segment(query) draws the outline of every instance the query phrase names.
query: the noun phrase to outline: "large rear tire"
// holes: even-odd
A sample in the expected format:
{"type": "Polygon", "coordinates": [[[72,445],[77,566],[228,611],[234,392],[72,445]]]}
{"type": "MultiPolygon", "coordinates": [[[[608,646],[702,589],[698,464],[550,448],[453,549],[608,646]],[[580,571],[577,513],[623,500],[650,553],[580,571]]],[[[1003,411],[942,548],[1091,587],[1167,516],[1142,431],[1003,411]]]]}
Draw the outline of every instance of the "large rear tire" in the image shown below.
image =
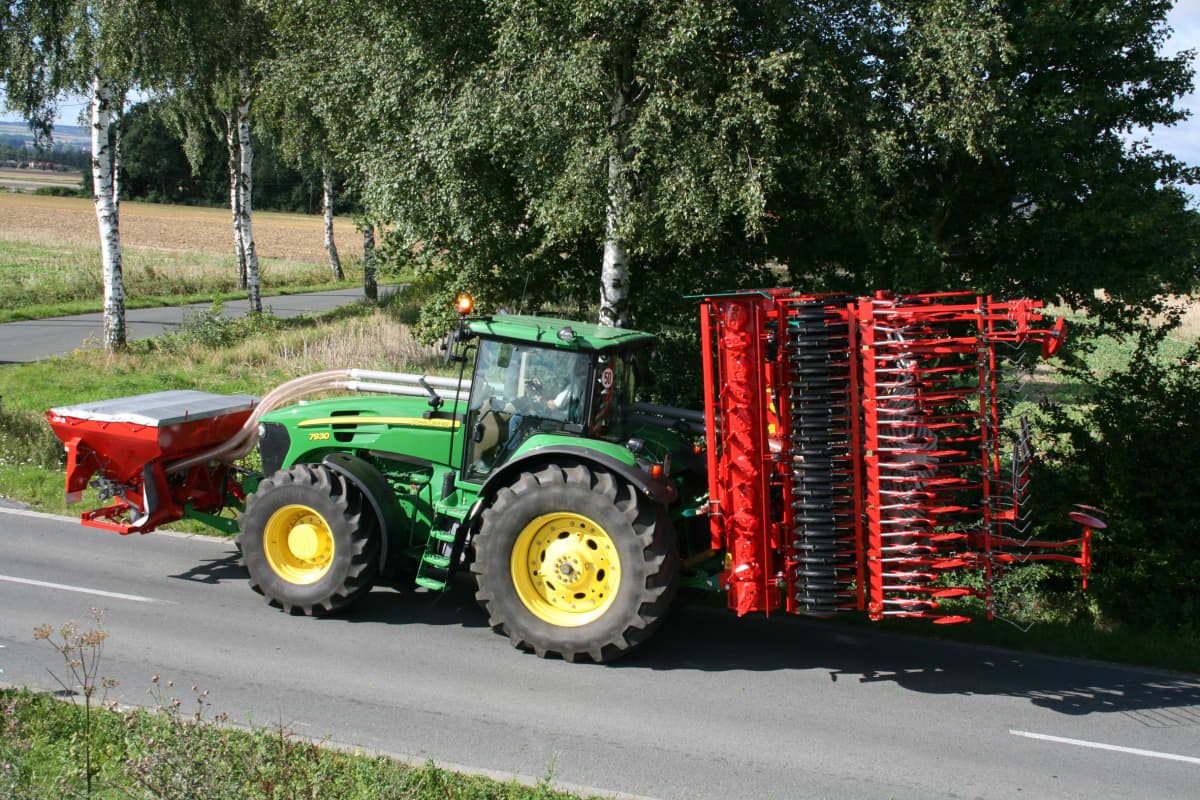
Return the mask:
{"type": "Polygon", "coordinates": [[[571,662],[586,657],[600,663],[621,657],[647,640],[665,618],[678,584],[678,560],[668,519],[654,503],[640,497],[636,489],[605,471],[594,471],[583,465],[561,467],[552,464],[535,473],[522,473],[513,484],[499,489],[490,507],[483,512],[481,530],[474,540],[475,558],[471,566],[478,588],[476,596],[494,629],[507,635],[516,647],[533,650],[540,657],[558,655],[571,662]]]}
{"type": "Polygon", "coordinates": [[[300,464],[265,479],[248,499],[237,542],[253,588],[286,612],[319,616],[340,611],[368,592],[378,576],[381,541],[378,521],[359,488],[323,465],[300,464]]]}

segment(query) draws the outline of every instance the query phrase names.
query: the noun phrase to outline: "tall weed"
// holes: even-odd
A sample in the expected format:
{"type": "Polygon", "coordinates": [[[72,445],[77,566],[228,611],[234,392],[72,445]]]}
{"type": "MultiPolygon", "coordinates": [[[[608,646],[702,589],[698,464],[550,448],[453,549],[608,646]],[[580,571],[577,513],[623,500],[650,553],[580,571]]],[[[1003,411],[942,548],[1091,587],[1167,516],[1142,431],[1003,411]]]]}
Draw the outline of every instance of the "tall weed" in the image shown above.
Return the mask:
{"type": "Polygon", "coordinates": [[[284,323],[268,309],[262,312],[251,312],[243,316],[230,317],[225,315],[225,300],[218,296],[207,308],[185,311],[178,340],[212,350],[227,348],[252,337],[268,334],[281,328],[284,323]]]}

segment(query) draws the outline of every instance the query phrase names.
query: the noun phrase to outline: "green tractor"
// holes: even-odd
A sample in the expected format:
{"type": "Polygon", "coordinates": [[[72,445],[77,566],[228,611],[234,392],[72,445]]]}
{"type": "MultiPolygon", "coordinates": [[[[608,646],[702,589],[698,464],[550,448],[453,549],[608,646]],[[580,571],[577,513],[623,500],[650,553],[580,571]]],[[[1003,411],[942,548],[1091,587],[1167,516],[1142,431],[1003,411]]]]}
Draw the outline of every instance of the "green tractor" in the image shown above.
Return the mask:
{"type": "Polygon", "coordinates": [[[394,380],[353,387],[396,395],[359,395],[302,403],[267,413],[261,420],[258,445],[265,477],[247,499],[237,541],[253,587],[286,612],[310,614],[336,613],[360,597],[381,577],[395,581],[415,563],[415,584],[436,591],[444,589],[456,569],[470,568],[490,624],[522,648],[572,661],[585,657],[600,663],[618,657],[645,641],[664,619],[679,582],[680,562],[670,510],[683,508],[681,492],[703,492],[703,472],[688,431],[700,425],[701,414],[633,402],[656,342],[649,334],[543,317],[507,316],[465,319],[447,345],[447,358],[460,364],[460,378],[416,377],[398,384],[395,374],[356,372],[356,377],[394,380]]]}
{"type": "Polygon", "coordinates": [[[52,409],[45,415],[67,448],[67,501],[79,500],[90,481],[112,505],[82,513],[82,523],[128,535],[189,516],[234,533],[253,587],[286,612],[318,615],[342,610],[381,580],[443,591],[457,570],[470,570],[491,625],[521,648],[570,660],[610,661],[645,642],[662,622],[680,584],[724,592],[736,614],[779,611],[817,617],[865,610],[870,619],[907,618],[948,625],[971,621],[958,607],[970,598],[993,618],[994,581],[1028,563],[1067,562],[1090,574],[1092,532],[1106,527],[1095,508],[1082,505],[1068,515],[1081,535],[1047,543],[1029,538],[1027,498],[1032,449],[1028,424],[1003,422],[1009,390],[1002,364],[1020,364],[1035,346],[1048,357],[1062,344],[1066,326],[1040,315],[1041,302],[950,294],[847,297],[774,290],[708,296],[699,308],[704,413],[636,402],[656,342],[649,334],[542,317],[463,317],[446,356],[459,365],[457,378],[340,369],[291,380],[260,399],[180,390],[52,409]],[[257,443],[263,472],[252,473],[234,466],[257,443]],[[336,398],[285,405],[327,389],[344,392],[336,398]],[[981,577],[972,585],[954,579],[970,572],[981,577]]]}

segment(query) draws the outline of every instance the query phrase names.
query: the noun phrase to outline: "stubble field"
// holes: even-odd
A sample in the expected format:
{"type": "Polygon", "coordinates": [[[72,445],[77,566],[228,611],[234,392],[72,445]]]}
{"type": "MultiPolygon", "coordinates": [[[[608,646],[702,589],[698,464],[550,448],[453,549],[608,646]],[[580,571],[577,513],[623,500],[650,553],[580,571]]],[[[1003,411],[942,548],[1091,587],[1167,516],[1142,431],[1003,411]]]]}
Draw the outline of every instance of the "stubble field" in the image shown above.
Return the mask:
{"type": "MultiPolygon", "coordinates": [[[[0,192],[0,321],[99,311],[103,295],[98,230],[93,203],[89,199],[0,192]]],[[[231,217],[226,209],[125,202],[119,206],[124,278],[128,307],[174,304],[231,295],[237,291],[231,217]]],[[[269,293],[330,286],[332,279],[323,242],[323,225],[320,216],[262,212],[254,214],[254,231],[264,290],[269,293]]],[[[335,219],[335,240],[350,282],[361,278],[361,238],[350,219],[335,219]]]]}
{"type": "MultiPolygon", "coordinates": [[[[119,206],[122,243],[124,247],[226,255],[231,254],[233,243],[230,211],[223,209],[124,202],[119,206]]],[[[93,202],[83,198],[57,197],[18,193],[0,193],[0,238],[42,245],[66,245],[98,249],[98,231],[93,202]]],[[[253,218],[256,246],[260,258],[309,263],[326,262],[321,217],[256,211],[253,218]]],[[[362,242],[350,219],[334,219],[335,239],[340,253],[353,255],[362,242]]]]}

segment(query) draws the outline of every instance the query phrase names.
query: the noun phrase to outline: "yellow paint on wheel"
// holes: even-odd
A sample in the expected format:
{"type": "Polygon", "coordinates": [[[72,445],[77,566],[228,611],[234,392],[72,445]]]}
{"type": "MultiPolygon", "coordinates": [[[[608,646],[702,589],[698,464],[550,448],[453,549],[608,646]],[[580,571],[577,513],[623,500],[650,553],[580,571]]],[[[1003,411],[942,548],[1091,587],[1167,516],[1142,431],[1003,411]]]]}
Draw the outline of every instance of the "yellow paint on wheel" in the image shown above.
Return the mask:
{"type": "Polygon", "coordinates": [[[620,561],[615,544],[605,530],[587,517],[569,512],[556,512],[536,517],[518,534],[511,556],[511,574],[518,597],[529,611],[548,624],[564,627],[579,627],[600,618],[612,604],[620,584],[620,561]]]}
{"type": "Polygon", "coordinates": [[[316,511],[308,506],[296,504],[284,506],[271,515],[264,529],[264,551],[269,564],[273,571],[288,582],[296,584],[310,584],[319,580],[327,574],[333,561],[334,543],[332,532],[326,520],[316,511]]]}

